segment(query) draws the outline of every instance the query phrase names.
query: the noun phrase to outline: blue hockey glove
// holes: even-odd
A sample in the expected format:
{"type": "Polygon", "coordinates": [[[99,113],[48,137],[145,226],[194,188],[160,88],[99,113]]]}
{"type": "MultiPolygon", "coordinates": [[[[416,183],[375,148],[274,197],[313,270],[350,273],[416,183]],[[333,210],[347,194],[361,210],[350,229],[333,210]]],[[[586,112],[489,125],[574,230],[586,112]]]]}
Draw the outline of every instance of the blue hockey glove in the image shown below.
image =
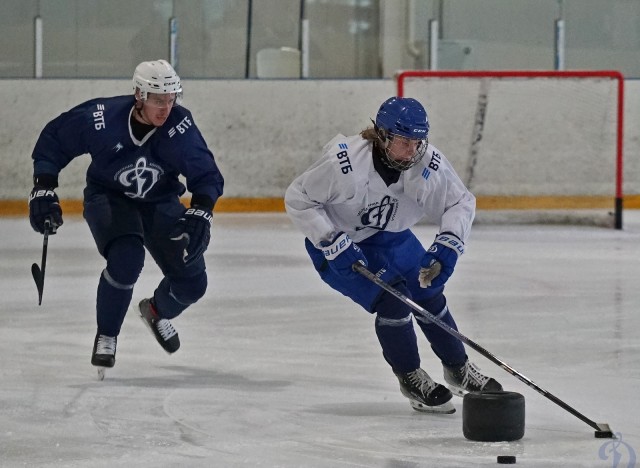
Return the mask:
{"type": "Polygon", "coordinates": [[[445,284],[453,272],[457,261],[460,255],[464,254],[464,243],[456,236],[448,232],[444,232],[436,236],[435,240],[424,256],[421,261],[421,267],[419,275],[419,280],[421,288],[434,287],[439,287],[445,284]]]}
{"type": "Polygon", "coordinates": [[[367,267],[367,261],[361,249],[356,244],[352,242],[350,238],[346,233],[340,232],[334,238],[331,242],[325,242],[321,243],[321,249],[325,258],[328,262],[329,267],[337,274],[345,278],[353,279],[360,276],[357,272],[353,271],[352,267],[354,263],[359,262],[367,267]]]}
{"type": "Polygon", "coordinates": [[[33,229],[39,233],[44,234],[45,228],[45,220],[49,219],[50,223],[49,234],[55,234],[58,227],[63,224],[62,214],[62,210],[59,203],[59,199],[53,188],[45,187],[36,185],[32,190],[29,196],[29,213],[30,223],[33,229]]]}
{"type": "Polygon", "coordinates": [[[175,227],[170,236],[172,240],[177,241],[186,240],[187,244],[184,250],[183,259],[186,266],[190,266],[201,258],[209,245],[210,239],[210,231],[212,220],[212,211],[206,207],[194,206],[185,211],[183,215],[179,218],[175,227]]]}

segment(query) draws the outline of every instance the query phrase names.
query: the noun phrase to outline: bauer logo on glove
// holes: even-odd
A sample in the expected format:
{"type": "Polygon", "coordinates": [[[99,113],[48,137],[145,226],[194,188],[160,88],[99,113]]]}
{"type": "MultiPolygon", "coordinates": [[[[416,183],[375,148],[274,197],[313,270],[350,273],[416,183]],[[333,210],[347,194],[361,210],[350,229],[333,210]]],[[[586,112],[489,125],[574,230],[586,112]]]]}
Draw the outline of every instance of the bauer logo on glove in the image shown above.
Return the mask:
{"type": "MultiPolygon", "coordinates": [[[[339,233],[335,238],[329,245],[323,245],[322,250],[323,254],[327,260],[333,260],[341,253],[352,245],[352,242],[348,234],[344,233],[339,233]]],[[[359,247],[355,246],[354,245],[354,249],[359,250],[359,247]]]]}
{"type": "Polygon", "coordinates": [[[333,241],[322,241],[320,248],[331,270],[341,277],[353,279],[360,278],[359,274],[353,271],[353,264],[358,262],[366,266],[367,262],[365,257],[359,246],[353,242],[347,233],[341,232],[334,236],[333,241]]]}
{"type": "Polygon", "coordinates": [[[434,243],[429,250],[434,249],[433,251],[435,252],[437,248],[436,244],[440,244],[450,248],[457,252],[461,256],[464,252],[464,245],[460,239],[453,235],[445,234],[440,234],[436,239],[434,243]]]}
{"type": "Polygon", "coordinates": [[[186,210],[185,215],[194,216],[199,216],[203,218],[208,221],[211,226],[212,222],[212,213],[208,211],[203,209],[194,208],[190,208],[186,210]]]}

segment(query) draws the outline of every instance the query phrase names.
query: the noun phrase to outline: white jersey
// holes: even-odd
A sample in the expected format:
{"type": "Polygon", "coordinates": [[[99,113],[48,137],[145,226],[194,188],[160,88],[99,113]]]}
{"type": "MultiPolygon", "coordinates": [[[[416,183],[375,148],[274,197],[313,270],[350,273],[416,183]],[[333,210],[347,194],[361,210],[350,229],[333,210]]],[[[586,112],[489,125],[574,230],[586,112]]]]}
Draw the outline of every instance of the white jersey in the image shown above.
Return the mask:
{"type": "Polygon", "coordinates": [[[435,146],[429,144],[425,155],[421,161],[401,174],[397,182],[387,186],[374,167],[372,152],[373,144],[359,135],[347,137],[339,134],[324,147],[322,157],[291,183],[285,194],[286,210],[295,226],[318,248],[322,241],[331,241],[337,232],[345,232],[357,243],[381,231],[400,232],[413,226],[423,219],[440,226],[440,232],[452,232],[464,242],[468,237],[475,214],[475,198],[464,185],[449,162],[435,146]]]}

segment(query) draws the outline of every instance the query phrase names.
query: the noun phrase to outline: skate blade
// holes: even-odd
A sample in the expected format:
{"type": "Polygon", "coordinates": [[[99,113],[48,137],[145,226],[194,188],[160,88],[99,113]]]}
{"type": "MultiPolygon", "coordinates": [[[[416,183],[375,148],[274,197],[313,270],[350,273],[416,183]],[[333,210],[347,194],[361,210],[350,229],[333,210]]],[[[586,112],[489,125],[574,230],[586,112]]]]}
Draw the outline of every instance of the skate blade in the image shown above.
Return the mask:
{"type": "Polygon", "coordinates": [[[436,406],[428,406],[424,404],[414,400],[410,400],[410,404],[413,409],[417,411],[422,413],[443,414],[453,414],[456,410],[450,400],[440,405],[436,406]]]}
{"type": "Polygon", "coordinates": [[[97,369],[97,377],[99,381],[103,381],[106,373],[106,367],[102,367],[98,366],[97,369]]]}

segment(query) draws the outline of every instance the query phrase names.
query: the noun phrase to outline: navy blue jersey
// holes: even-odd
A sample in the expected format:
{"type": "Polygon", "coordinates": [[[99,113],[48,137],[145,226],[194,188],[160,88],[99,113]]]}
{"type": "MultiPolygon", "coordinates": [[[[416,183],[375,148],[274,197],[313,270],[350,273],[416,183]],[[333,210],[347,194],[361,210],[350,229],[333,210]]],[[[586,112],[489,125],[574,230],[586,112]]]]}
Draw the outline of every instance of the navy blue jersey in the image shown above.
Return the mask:
{"type": "Polygon", "coordinates": [[[32,157],[34,161],[34,175],[50,174],[57,175],[74,158],[83,154],[90,154],[92,159],[87,172],[87,184],[101,186],[109,191],[121,193],[137,201],[153,202],[184,194],[186,188],[179,180],[179,175],[184,176],[188,189],[192,194],[205,195],[215,202],[222,193],[224,181],[212,154],[188,110],[180,106],[174,107],[165,123],[139,141],[134,137],[130,127],[131,113],[135,103],[134,95],[94,99],[81,104],[55,118],[45,126],[35,146],[32,157]]]}

